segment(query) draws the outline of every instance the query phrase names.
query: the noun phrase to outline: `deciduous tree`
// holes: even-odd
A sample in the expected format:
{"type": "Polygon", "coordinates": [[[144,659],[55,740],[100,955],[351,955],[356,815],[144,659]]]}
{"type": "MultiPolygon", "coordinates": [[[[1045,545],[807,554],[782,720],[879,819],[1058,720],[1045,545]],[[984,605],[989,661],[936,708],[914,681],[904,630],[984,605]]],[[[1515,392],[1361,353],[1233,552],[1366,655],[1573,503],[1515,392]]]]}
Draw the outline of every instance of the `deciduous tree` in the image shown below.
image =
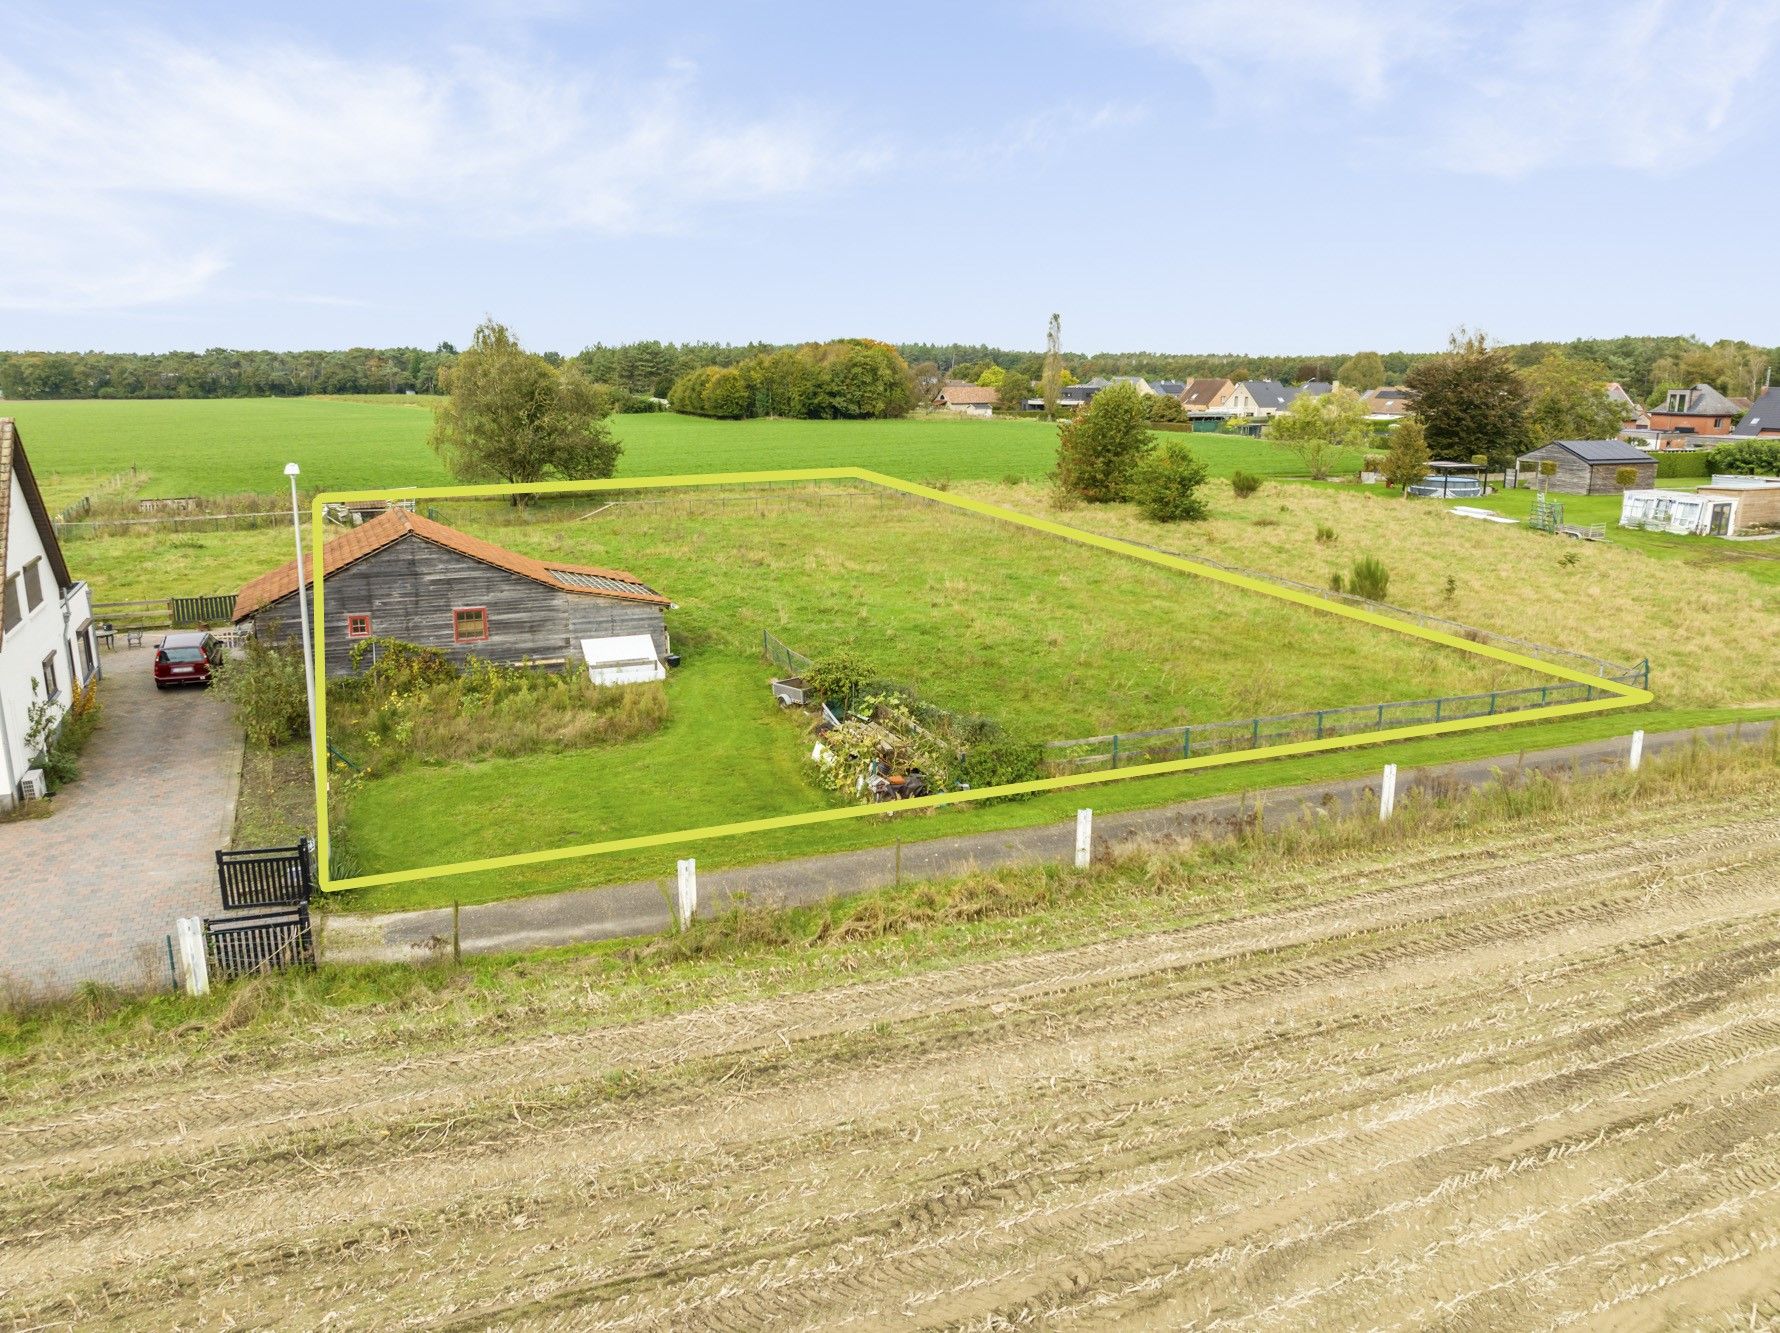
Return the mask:
{"type": "Polygon", "coordinates": [[[1091,503],[1115,502],[1129,498],[1132,475],[1140,459],[1151,449],[1153,441],[1147,429],[1141,395],[1133,385],[1117,384],[1100,391],[1074,418],[1061,424],[1056,484],[1070,498],[1091,503]]]}
{"type": "Polygon", "coordinates": [[[1263,437],[1297,454],[1312,478],[1326,480],[1342,453],[1363,447],[1370,437],[1364,406],[1357,394],[1344,387],[1320,396],[1301,394],[1282,412],[1269,419],[1263,437]]]}
{"type": "Polygon", "coordinates": [[[448,372],[446,402],[436,409],[430,443],[459,480],[528,483],[552,477],[577,480],[612,476],[621,449],[604,420],[611,399],[571,363],[560,368],[524,350],[506,327],[489,318],[477,328],[472,344],[448,372]]]}
{"type": "Polygon", "coordinates": [[[1606,394],[1607,375],[1604,366],[1553,352],[1532,368],[1522,372],[1532,392],[1527,418],[1534,448],[1559,439],[1613,439],[1624,425],[1620,409],[1606,394]]]}
{"type": "Polygon", "coordinates": [[[1381,356],[1375,352],[1359,352],[1341,364],[1335,377],[1341,386],[1360,393],[1383,386],[1386,381],[1386,369],[1381,356]]]}
{"type": "Polygon", "coordinates": [[[1529,390],[1507,349],[1490,343],[1482,331],[1473,334],[1461,327],[1450,339],[1447,352],[1418,361],[1406,375],[1406,385],[1414,395],[1414,411],[1425,427],[1428,446],[1434,457],[1462,462],[1479,453],[1487,455],[1493,468],[1507,468],[1528,446],[1527,416],[1529,390]]]}

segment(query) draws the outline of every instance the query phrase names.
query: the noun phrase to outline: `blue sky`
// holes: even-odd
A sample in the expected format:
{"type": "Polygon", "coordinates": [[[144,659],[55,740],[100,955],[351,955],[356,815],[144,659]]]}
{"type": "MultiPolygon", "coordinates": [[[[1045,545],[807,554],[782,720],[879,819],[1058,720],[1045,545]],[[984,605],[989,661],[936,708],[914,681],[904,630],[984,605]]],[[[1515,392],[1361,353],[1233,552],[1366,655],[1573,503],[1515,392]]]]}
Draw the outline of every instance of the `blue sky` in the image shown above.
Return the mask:
{"type": "Polygon", "coordinates": [[[1780,78],[1780,0],[1544,0],[1128,0],[879,6],[444,0],[434,3],[83,6],[10,0],[0,55],[0,347],[156,349],[459,343],[490,312],[539,349],[646,338],[786,341],[852,335],[1037,347],[1056,309],[1070,349],[1277,352],[1435,347],[1460,322],[1506,340],[1670,331],[1780,344],[1780,78]]]}

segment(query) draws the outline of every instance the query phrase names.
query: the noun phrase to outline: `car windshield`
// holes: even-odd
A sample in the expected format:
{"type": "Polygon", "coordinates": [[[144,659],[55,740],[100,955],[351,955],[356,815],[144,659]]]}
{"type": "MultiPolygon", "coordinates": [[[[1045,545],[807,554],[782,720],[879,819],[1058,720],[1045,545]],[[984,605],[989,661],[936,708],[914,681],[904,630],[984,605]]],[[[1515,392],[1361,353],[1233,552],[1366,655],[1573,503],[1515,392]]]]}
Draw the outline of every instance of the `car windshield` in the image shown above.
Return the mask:
{"type": "Polygon", "coordinates": [[[204,661],[205,655],[202,649],[197,647],[174,647],[161,650],[164,660],[173,662],[192,663],[204,661]]]}

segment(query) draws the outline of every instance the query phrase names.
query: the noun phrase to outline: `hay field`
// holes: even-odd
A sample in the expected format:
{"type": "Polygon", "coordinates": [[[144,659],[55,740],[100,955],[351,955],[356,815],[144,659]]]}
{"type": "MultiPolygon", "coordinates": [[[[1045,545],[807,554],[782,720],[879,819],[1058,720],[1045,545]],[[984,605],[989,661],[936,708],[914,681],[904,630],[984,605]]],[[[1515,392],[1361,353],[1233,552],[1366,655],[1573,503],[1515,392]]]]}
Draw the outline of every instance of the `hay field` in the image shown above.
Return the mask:
{"type": "Polygon", "coordinates": [[[1483,826],[1463,819],[1379,849],[1313,837],[1289,859],[1154,853],[1086,876],[1052,871],[1049,901],[1087,895],[1097,908],[962,930],[945,905],[994,894],[924,886],[907,897],[932,927],[880,938],[859,910],[825,938],[681,963],[603,953],[251,985],[205,1002],[162,1001],[12,1039],[0,1143],[0,1318],[11,1325],[552,1328],[1063,1327],[1767,1327],[1780,1317],[1780,903],[1780,809],[1773,792],[1702,772],[1696,792],[1622,783],[1574,809],[1483,826]]]}
{"type": "MultiPolygon", "coordinates": [[[[299,461],[305,489],[337,489],[450,484],[452,480],[426,443],[434,398],[401,395],[262,399],[6,402],[0,415],[14,416],[53,506],[59,508],[134,467],[133,493],[157,496],[280,492],[285,462],[299,461]]],[[[1056,426],[1029,420],[967,420],[942,412],[889,421],[712,420],[663,413],[617,416],[610,423],[624,447],[618,475],[635,476],[841,466],[867,467],[912,480],[1037,478],[1055,467],[1056,426]]],[[[1294,455],[1258,441],[1217,435],[1193,435],[1190,440],[1218,476],[1241,468],[1266,476],[1302,471],[1294,455]]]]}

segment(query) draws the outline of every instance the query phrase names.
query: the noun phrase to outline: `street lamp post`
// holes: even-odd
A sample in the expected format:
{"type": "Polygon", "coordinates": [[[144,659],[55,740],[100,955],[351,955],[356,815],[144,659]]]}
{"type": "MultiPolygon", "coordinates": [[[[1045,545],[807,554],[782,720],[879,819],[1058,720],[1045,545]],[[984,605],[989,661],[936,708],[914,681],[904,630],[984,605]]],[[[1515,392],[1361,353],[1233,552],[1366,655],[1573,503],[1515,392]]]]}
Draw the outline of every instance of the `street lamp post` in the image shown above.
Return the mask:
{"type": "Polygon", "coordinates": [[[298,463],[292,462],[284,467],[290,486],[297,575],[297,599],[309,723],[312,773],[318,808],[318,818],[323,797],[322,774],[316,706],[316,687],[309,618],[309,603],[305,597],[301,516],[297,491],[298,463]]]}

